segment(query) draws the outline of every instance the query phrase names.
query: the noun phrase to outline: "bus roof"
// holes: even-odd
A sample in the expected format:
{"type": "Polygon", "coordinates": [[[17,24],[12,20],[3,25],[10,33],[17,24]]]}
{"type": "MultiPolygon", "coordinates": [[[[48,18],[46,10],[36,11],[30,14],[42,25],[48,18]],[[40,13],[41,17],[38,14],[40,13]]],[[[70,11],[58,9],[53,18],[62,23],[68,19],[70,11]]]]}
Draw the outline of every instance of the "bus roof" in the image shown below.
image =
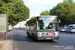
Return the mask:
{"type": "MultiPolygon", "coordinates": [[[[41,17],[59,17],[57,16],[38,16],[34,17],[35,18],[28,20],[30,21],[36,18],[41,17]]],[[[27,22],[28,22],[28,21],[27,20],[27,22]]]]}

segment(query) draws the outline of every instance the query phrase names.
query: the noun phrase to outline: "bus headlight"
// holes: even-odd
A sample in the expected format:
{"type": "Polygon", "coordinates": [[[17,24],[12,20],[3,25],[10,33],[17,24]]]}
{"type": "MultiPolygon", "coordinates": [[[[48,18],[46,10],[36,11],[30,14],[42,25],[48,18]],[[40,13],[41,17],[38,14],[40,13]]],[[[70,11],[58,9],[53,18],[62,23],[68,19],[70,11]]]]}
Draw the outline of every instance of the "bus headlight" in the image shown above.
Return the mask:
{"type": "Polygon", "coordinates": [[[55,36],[59,36],[59,32],[55,32],[55,36]]]}
{"type": "Polygon", "coordinates": [[[40,37],[43,35],[41,33],[37,33],[37,36],[40,37]]]}

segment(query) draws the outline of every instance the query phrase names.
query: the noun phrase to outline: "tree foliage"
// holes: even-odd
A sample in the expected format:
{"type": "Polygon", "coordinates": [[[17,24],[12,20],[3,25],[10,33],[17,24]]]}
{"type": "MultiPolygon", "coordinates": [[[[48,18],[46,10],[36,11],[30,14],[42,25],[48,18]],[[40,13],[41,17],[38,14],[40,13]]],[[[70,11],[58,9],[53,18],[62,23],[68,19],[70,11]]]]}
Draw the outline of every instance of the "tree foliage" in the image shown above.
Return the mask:
{"type": "Polygon", "coordinates": [[[6,3],[8,3],[12,0],[2,0],[6,3]]]}
{"type": "Polygon", "coordinates": [[[48,10],[44,11],[41,11],[43,12],[39,14],[41,15],[49,15],[50,14],[48,10]]]}
{"type": "Polygon", "coordinates": [[[12,0],[12,2],[8,1],[10,0],[5,1],[7,0],[0,0],[0,13],[3,14],[7,14],[7,7],[8,9],[8,19],[9,23],[13,26],[17,24],[19,21],[19,19],[23,21],[24,19],[24,21],[29,18],[29,11],[30,11],[28,7],[26,6],[22,0],[14,0],[16,1],[12,0]]]}
{"type": "Polygon", "coordinates": [[[64,0],[64,2],[67,2],[71,4],[73,3],[73,0],[64,0]]]}
{"type": "Polygon", "coordinates": [[[62,3],[57,4],[57,6],[53,7],[50,11],[50,15],[57,15],[61,21],[61,24],[59,25],[63,25],[73,23],[75,19],[75,14],[74,16],[75,10],[75,3],[73,3],[73,0],[69,0],[67,1],[69,2],[65,1],[62,3]]]}
{"type": "MultiPolygon", "coordinates": [[[[30,19],[30,20],[36,17],[34,16],[33,15],[30,19]]],[[[27,26],[27,22],[26,21],[25,26],[27,26]]]]}
{"type": "Polygon", "coordinates": [[[23,1],[21,0],[16,2],[16,3],[13,5],[13,12],[14,14],[13,14],[14,15],[12,19],[14,21],[12,23],[15,24],[19,22],[19,18],[21,21],[25,20],[24,21],[29,18],[29,8],[28,7],[26,7],[26,5],[23,3],[23,1]],[[15,18],[15,19],[14,18],[15,18]],[[14,19],[14,20],[13,19],[14,19]],[[16,21],[16,22],[15,22],[16,21]]]}
{"type": "Polygon", "coordinates": [[[6,13],[6,9],[7,10],[5,6],[6,5],[4,1],[0,0],[0,14],[6,13]]]}
{"type": "Polygon", "coordinates": [[[35,18],[35,16],[33,16],[29,19],[31,19],[35,18]]]}
{"type": "Polygon", "coordinates": [[[68,0],[69,3],[73,3],[73,0],[68,0]]]}

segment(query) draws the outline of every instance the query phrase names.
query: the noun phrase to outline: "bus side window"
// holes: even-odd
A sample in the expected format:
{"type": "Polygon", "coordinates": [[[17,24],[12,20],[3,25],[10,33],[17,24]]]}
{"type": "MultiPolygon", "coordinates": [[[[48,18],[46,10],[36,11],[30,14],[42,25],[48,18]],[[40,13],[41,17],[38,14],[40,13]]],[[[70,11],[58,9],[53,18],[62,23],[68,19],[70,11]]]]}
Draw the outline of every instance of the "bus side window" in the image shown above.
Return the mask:
{"type": "Polygon", "coordinates": [[[29,30],[29,24],[27,24],[27,30],[29,30]]]}
{"type": "Polygon", "coordinates": [[[30,30],[34,30],[34,26],[32,22],[30,25],[30,30]]]}
{"type": "Polygon", "coordinates": [[[29,30],[29,26],[27,26],[27,30],[29,30]]]}

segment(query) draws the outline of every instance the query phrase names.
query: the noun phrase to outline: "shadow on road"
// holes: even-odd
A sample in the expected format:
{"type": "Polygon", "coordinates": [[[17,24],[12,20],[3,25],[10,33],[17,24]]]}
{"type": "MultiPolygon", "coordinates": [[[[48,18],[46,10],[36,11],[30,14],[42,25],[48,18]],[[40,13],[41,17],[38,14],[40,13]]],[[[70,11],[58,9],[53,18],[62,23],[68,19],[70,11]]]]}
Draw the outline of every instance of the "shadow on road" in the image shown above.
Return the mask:
{"type": "Polygon", "coordinates": [[[44,43],[58,43],[56,41],[46,40],[38,40],[40,41],[32,40],[34,39],[27,37],[29,36],[23,35],[13,35],[13,40],[16,41],[22,41],[29,42],[33,42],[44,43]]]}

